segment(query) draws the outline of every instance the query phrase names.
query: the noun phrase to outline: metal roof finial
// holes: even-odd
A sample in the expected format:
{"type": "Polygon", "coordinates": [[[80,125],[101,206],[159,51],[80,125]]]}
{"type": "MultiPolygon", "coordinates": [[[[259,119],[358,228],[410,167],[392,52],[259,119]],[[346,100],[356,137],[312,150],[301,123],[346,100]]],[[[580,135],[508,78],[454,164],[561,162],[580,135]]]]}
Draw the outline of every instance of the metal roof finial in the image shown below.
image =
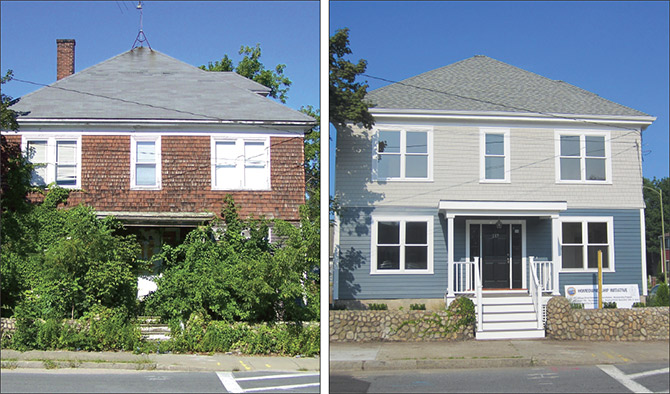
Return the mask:
{"type": "Polygon", "coordinates": [[[138,1],[138,5],[136,7],[140,12],[140,26],[138,34],[132,47],[131,50],[137,47],[138,44],[143,47],[143,43],[146,42],[150,50],[152,50],[152,49],[148,40],[146,36],[143,31],[143,13],[142,0],[138,1]]]}

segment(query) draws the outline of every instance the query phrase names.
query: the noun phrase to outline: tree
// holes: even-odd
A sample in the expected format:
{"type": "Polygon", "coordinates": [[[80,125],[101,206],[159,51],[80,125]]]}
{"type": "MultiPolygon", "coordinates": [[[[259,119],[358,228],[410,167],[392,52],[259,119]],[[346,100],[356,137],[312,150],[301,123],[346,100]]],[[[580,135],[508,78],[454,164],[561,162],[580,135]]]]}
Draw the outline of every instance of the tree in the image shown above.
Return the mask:
{"type": "Polygon", "coordinates": [[[300,108],[302,112],[316,119],[316,125],[305,134],[304,145],[304,158],[305,178],[307,214],[310,219],[318,224],[319,221],[320,203],[320,115],[319,110],[316,110],[311,106],[300,108]]]}
{"type": "Polygon", "coordinates": [[[648,261],[648,267],[653,269],[657,274],[660,273],[660,267],[658,270],[654,261],[660,262],[660,245],[659,236],[661,236],[661,213],[659,193],[649,189],[648,187],[658,190],[661,190],[663,197],[663,216],[665,223],[665,231],[670,233],[670,178],[666,177],[661,179],[654,178],[651,180],[643,178],[643,185],[647,187],[643,187],[643,193],[645,205],[645,230],[648,261]]]}
{"type": "Polygon", "coordinates": [[[269,96],[279,100],[283,103],[286,103],[287,93],[292,82],[289,78],[284,75],[285,64],[279,64],[275,66],[274,70],[266,69],[260,60],[261,54],[260,44],[256,44],[254,48],[247,46],[242,46],[239,51],[239,55],[244,55],[243,59],[235,66],[233,62],[226,53],[221,61],[209,62],[207,66],[201,65],[200,68],[207,71],[233,71],[240,75],[259,83],[271,89],[269,96]]]}
{"type": "Polygon", "coordinates": [[[345,59],[345,56],[353,53],[349,47],[349,29],[339,29],[330,39],[329,48],[329,106],[330,116],[329,121],[337,128],[344,126],[347,122],[362,123],[365,128],[370,129],[374,124],[374,119],[368,110],[371,105],[365,101],[368,85],[364,83],[355,82],[356,78],[365,72],[367,65],[366,60],[361,59],[355,64],[345,59]]]}
{"type": "MultiPolygon", "coordinates": [[[[12,144],[6,139],[5,135],[0,135],[0,156],[1,160],[0,167],[0,204],[3,214],[3,219],[6,218],[5,214],[9,212],[23,211],[28,207],[24,197],[30,188],[30,183],[32,167],[25,156],[22,153],[18,144],[12,144]]],[[[15,131],[19,129],[19,125],[16,118],[22,114],[9,108],[19,100],[14,99],[0,92],[1,99],[0,106],[0,129],[4,131],[10,130],[15,131]]],[[[0,77],[0,84],[3,85],[12,80],[13,74],[12,70],[8,70],[4,77],[0,77]]]]}

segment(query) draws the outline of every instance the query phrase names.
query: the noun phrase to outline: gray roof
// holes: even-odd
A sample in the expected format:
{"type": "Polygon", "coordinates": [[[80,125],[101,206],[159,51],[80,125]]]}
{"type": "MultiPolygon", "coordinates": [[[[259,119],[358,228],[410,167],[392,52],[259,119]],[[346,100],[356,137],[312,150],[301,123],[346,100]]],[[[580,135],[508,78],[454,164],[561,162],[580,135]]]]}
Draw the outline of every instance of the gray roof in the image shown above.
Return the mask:
{"type": "Polygon", "coordinates": [[[375,104],[375,108],[459,111],[494,111],[527,113],[534,112],[556,114],[638,116],[650,116],[644,113],[613,102],[565,82],[550,79],[485,56],[478,55],[369,92],[367,98],[375,104]]]}
{"type": "Polygon", "coordinates": [[[20,111],[30,111],[27,115],[19,117],[19,121],[33,119],[127,119],[221,121],[256,121],[277,123],[314,122],[313,118],[265,97],[269,92],[268,88],[233,72],[208,72],[180,61],[154,50],[138,47],[88,68],[24,96],[11,108],[20,111]]]}

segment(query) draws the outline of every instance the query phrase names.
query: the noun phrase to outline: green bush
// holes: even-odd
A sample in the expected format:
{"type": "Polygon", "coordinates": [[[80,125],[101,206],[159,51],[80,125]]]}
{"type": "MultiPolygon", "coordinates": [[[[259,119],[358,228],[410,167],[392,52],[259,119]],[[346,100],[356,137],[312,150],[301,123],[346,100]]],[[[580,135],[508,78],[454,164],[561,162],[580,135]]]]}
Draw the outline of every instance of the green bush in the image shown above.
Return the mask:
{"type": "Polygon", "coordinates": [[[410,310],[426,310],[426,308],[425,304],[410,304],[410,310]]]}
{"type": "Polygon", "coordinates": [[[574,310],[579,310],[584,309],[584,305],[580,303],[572,303],[571,301],[570,306],[570,308],[574,310]]]}
{"type": "Polygon", "coordinates": [[[270,244],[267,238],[269,222],[262,219],[240,220],[232,197],[228,195],[224,200],[223,221],[191,231],[182,244],[176,247],[165,247],[161,254],[164,270],[161,277],[157,279],[157,291],[146,299],[146,312],[158,315],[165,321],[176,320],[186,321],[193,313],[204,313],[214,320],[258,322],[281,321],[313,321],[319,318],[318,251],[318,226],[307,221],[301,210],[301,226],[297,227],[282,221],[274,221],[273,234],[279,243],[270,244]]]}
{"type": "Polygon", "coordinates": [[[643,302],[636,302],[632,304],[632,307],[635,308],[642,308],[646,307],[646,304],[643,302]]]}
{"type": "Polygon", "coordinates": [[[651,297],[648,302],[648,306],[670,306],[670,301],[668,284],[665,283],[661,283],[658,288],[656,292],[655,296],[651,297]]]}
{"type": "Polygon", "coordinates": [[[617,309],[617,305],[616,302],[604,302],[602,303],[603,309],[617,309]]]}
{"type": "Polygon", "coordinates": [[[449,315],[460,317],[455,324],[457,326],[465,326],[474,323],[476,319],[476,315],[475,306],[474,302],[470,299],[466,297],[457,297],[449,306],[447,309],[449,315]]]}
{"type": "Polygon", "coordinates": [[[388,309],[387,304],[382,303],[376,304],[378,303],[372,303],[368,305],[368,309],[371,310],[386,310],[388,309]]]}

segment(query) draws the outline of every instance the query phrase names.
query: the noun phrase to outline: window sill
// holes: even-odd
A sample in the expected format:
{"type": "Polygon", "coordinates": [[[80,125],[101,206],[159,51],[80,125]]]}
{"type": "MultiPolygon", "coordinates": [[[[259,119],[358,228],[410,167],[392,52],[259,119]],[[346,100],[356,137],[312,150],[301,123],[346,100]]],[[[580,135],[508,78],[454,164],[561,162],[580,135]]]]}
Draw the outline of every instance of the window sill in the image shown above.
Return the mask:
{"type": "Polygon", "coordinates": [[[433,270],[418,271],[404,270],[406,271],[387,270],[389,271],[374,271],[370,272],[370,275],[433,275],[433,270]]]}
{"type": "Polygon", "coordinates": [[[212,187],[211,190],[214,191],[238,192],[245,191],[257,191],[268,192],[273,190],[270,188],[259,189],[249,188],[237,188],[233,189],[223,188],[216,188],[212,187]]]}
{"type": "Polygon", "coordinates": [[[428,183],[430,183],[434,182],[433,179],[410,178],[388,178],[386,179],[376,179],[375,182],[390,182],[388,183],[396,182],[400,183],[405,182],[428,183]]]}
{"type": "MultiPolygon", "coordinates": [[[[569,270],[561,269],[560,271],[559,269],[559,274],[565,273],[566,274],[573,274],[592,273],[598,273],[598,269],[573,269],[569,270]]],[[[605,273],[612,273],[616,272],[615,270],[611,269],[603,269],[602,272],[605,273]]]]}
{"type": "Polygon", "coordinates": [[[482,184],[510,184],[511,182],[511,180],[494,180],[480,179],[479,183],[482,184]]]}
{"type": "Polygon", "coordinates": [[[558,180],[557,179],[556,184],[560,184],[579,185],[612,185],[612,181],[611,180],[599,181],[594,181],[572,180],[558,180]]]}
{"type": "Polygon", "coordinates": [[[130,190],[135,191],[158,191],[162,190],[162,187],[158,186],[145,187],[141,186],[132,186],[131,185],[130,190]]]}

